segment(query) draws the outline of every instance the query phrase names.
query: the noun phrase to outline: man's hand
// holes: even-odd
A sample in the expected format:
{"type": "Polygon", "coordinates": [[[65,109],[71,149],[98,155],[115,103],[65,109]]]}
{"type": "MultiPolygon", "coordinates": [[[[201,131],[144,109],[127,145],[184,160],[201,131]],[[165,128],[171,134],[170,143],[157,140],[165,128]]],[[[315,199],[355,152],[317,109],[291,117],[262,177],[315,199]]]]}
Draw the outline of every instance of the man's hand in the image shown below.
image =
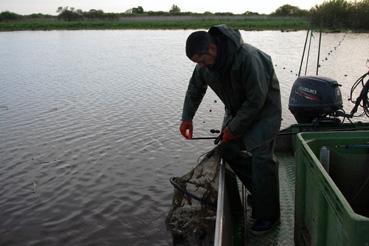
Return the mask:
{"type": "Polygon", "coordinates": [[[222,141],[224,142],[228,142],[234,140],[236,140],[240,138],[239,136],[234,136],[231,131],[230,131],[228,127],[224,128],[222,135],[222,141]]]}
{"type": "Polygon", "coordinates": [[[180,129],[181,135],[187,139],[192,139],[193,130],[193,126],[192,121],[188,120],[184,120],[184,122],[183,120],[180,126],[180,129]]]}

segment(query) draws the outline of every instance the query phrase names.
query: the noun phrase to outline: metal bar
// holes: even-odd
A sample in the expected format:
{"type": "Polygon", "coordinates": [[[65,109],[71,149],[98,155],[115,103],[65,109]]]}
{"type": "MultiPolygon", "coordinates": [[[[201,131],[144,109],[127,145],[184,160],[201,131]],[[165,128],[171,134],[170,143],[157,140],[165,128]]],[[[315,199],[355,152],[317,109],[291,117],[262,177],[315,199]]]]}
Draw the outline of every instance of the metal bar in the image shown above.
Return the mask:
{"type": "Polygon", "coordinates": [[[223,235],[225,219],[224,214],[224,209],[225,189],[225,164],[223,159],[222,158],[220,164],[219,179],[218,192],[217,209],[216,220],[215,231],[214,242],[214,246],[220,246],[225,245],[223,241],[223,235]]]}
{"type": "Polygon", "coordinates": [[[304,75],[308,74],[307,73],[308,66],[309,60],[310,51],[312,38],[313,34],[312,36],[312,32],[311,30],[310,35],[309,44],[307,53],[307,57],[305,71],[304,75]]]}
{"type": "Polygon", "coordinates": [[[209,140],[214,140],[218,138],[219,137],[196,137],[194,138],[189,139],[192,140],[204,140],[209,139],[207,140],[211,139],[209,140]]]}
{"type": "Polygon", "coordinates": [[[316,75],[318,75],[318,73],[320,65],[319,63],[320,57],[321,42],[322,33],[320,30],[319,38],[319,42],[318,53],[317,62],[316,75]]]}
{"type": "Polygon", "coordinates": [[[299,67],[298,77],[300,77],[301,71],[302,66],[304,57],[305,55],[306,46],[308,37],[310,30],[308,30],[306,36],[304,47],[303,52],[301,59],[300,68],[299,67]]]}

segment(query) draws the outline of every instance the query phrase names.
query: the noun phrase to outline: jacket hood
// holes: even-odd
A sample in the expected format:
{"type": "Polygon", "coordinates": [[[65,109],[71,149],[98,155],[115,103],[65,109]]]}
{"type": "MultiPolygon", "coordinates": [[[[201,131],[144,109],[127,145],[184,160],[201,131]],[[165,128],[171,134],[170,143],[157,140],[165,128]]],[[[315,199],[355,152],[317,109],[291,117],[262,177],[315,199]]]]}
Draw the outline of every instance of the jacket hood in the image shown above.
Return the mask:
{"type": "Polygon", "coordinates": [[[237,49],[241,47],[244,42],[239,31],[235,29],[229,27],[223,24],[222,25],[218,25],[214,26],[209,29],[208,33],[215,36],[221,34],[225,35],[228,38],[232,41],[236,48],[237,49]]]}

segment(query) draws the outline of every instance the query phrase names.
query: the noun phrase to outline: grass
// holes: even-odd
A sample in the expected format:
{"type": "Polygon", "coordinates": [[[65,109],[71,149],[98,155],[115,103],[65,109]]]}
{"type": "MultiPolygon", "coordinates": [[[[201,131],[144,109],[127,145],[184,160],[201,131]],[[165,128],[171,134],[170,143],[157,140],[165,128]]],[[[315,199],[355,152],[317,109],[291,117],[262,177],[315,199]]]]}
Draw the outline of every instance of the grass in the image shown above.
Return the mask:
{"type": "Polygon", "coordinates": [[[206,29],[213,25],[222,24],[226,24],[235,28],[246,30],[299,30],[308,29],[310,25],[309,21],[304,18],[293,18],[265,17],[226,18],[209,18],[203,17],[199,18],[179,19],[173,18],[164,20],[160,17],[148,19],[139,19],[123,18],[119,20],[94,20],[72,21],[63,21],[54,19],[44,20],[28,20],[18,21],[0,22],[0,31],[40,30],[93,30],[116,29],[206,29]]]}

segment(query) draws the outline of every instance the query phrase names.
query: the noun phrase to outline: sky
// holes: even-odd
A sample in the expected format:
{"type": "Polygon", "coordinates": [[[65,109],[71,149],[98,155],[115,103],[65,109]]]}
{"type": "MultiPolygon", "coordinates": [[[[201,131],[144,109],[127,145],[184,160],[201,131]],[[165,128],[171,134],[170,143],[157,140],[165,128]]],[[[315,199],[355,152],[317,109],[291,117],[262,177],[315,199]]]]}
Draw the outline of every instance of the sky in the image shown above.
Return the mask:
{"type": "Polygon", "coordinates": [[[0,0],[0,12],[7,11],[13,12],[24,15],[28,14],[37,13],[56,15],[56,9],[60,6],[68,6],[85,11],[92,9],[102,10],[105,12],[123,12],[134,7],[142,6],[145,11],[169,11],[173,4],[177,5],[181,10],[183,12],[193,12],[202,13],[206,11],[214,12],[231,12],[235,14],[241,14],[247,11],[256,12],[260,14],[269,14],[274,11],[279,7],[283,5],[288,4],[304,9],[309,9],[324,2],[324,0],[0,0]]]}

